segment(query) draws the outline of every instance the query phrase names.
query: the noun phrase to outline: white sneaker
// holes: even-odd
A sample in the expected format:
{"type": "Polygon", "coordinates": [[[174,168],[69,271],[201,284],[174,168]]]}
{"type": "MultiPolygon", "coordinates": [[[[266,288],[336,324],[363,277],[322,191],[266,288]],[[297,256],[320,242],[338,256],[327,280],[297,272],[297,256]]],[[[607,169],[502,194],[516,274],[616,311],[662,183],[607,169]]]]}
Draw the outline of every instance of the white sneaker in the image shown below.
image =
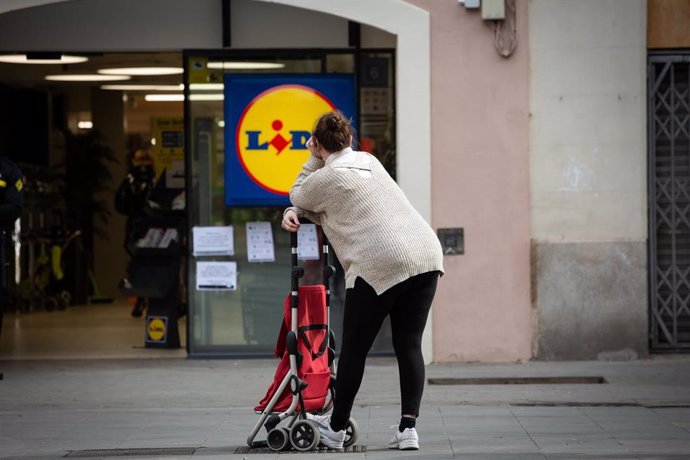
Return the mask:
{"type": "Polygon", "coordinates": [[[334,449],[342,449],[346,434],[345,430],[335,431],[331,429],[330,423],[331,415],[315,415],[308,413],[306,415],[308,420],[312,421],[318,428],[320,432],[320,442],[327,447],[334,449]]]}
{"type": "Polygon", "coordinates": [[[415,428],[405,428],[403,432],[399,431],[398,425],[394,425],[392,428],[394,429],[394,434],[389,443],[389,449],[410,450],[419,450],[418,435],[415,428]]]}

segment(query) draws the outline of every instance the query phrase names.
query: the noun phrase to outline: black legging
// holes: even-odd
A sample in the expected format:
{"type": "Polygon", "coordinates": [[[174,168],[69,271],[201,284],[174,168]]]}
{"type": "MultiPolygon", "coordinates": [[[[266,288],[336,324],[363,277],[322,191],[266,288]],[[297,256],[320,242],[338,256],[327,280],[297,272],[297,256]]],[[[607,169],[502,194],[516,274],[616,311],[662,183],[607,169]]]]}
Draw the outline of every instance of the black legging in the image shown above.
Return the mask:
{"type": "Polygon", "coordinates": [[[354,401],[362,380],[367,355],[377,335],[386,316],[390,315],[393,344],[399,367],[401,398],[401,414],[418,415],[425,379],[425,370],[421,347],[422,336],[436,289],[439,272],[434,271],[412,277],[394,286],[378,296],[373,288],[362,279],[357,277],[354,288],[346,290],[342,345],[338,363],[334,407],[331,419],[331,428],[337,431],[343,429],[347,424],[354,401]]]}

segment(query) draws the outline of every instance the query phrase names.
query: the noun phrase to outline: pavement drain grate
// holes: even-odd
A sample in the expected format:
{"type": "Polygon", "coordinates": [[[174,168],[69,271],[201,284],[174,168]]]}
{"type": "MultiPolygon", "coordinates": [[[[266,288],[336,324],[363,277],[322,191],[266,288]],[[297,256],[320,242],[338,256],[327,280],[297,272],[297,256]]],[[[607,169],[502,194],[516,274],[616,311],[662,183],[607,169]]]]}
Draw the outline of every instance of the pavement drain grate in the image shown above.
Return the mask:
{"type": "Polygon", "coordinates": [[[78,458],[111,457],[138,456],[192,455],[196,452],[197,448],[187,447],[178,447],[176,448],[133,448],[111,449],[90,449],[70,451],[62,458],[78,458]]]}
{"type": "Polygon", "coordinates": [[[543,384],[602,384],[607,383],[604,377],[598,376],[577,376],[573,377],[494,377],[472,378],[429,378],[427,382],[431,385],[498,385],[543,384]]]}
{"type": "Polygon", "coordinates": [[[302,451],[288,450],[276,452],[267,447],[253,448],[246,446],[238,447],[234,452],[234,454],[264,454],[268,453],[275,454],[313,454],[336,453],[359,453],[366,452],[366,446],[362,445],[353,445],[355,446],[346,447],[341,450],[332,449],[321,446],[314,450],[301,452],[302,451]]]}

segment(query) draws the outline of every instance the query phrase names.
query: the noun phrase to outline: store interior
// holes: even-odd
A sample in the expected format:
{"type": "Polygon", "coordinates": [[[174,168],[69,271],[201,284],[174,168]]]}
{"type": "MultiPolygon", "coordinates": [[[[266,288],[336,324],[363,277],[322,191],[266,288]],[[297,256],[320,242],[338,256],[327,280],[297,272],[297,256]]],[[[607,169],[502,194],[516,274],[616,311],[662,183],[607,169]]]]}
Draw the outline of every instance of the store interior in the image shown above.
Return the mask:
{"type": "Polygon", "coordinates": [[[130,168],[132,156],[138,150],[156,151],[154,120],[181,120],[183,116],[183,74],[181,53],[75,53],[71,55],[37,53],[0,56],[0,153],[20,166],[26,178],[21,227],[14,230],[19,239],[12,244],[18,257],[8,256],[10,284],[4,295],[5,316],[0,342],[0,359],[23,359],[185,356],[185,317],[179,319],[181,349],[155,350],[145,348],[145,320],[131,315],[136,298],[126,295],[118,286],[125,275],[130,257],[124,248],[126,217],[113,207],[115,192],[130,168]]]}

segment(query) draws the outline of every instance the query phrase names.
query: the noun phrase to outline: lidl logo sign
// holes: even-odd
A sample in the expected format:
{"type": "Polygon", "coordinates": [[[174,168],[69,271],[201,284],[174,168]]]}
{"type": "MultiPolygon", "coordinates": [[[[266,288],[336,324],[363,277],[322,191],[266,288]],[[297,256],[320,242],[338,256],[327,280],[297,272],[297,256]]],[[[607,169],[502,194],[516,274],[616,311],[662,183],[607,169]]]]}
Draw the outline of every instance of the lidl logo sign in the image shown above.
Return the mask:
{"type": "Polygon", "coordinates": [[[147,319],[148,320],[147,335],[146,342],[164,342],[167,334],[167,318],[158,316],[148,316],[147,319]]]}
{"type": "Polygon", "coordinates": [[[349,75],[323,75],[304,77],[277,75],[225,75],[225,130],[226,168],[225,203],[231,206],[256,206],[287,205],[289,191],[304,163],[310,154],[306,146],[316,119],[322,114],[337,108],[349,116],[353,115],[355,106],[353,77],[349,75]]]}
{"type": "Polygon", "coordinates": [[[318,116],[334,109],[333,103],[322,94],[312,88],[300,85],[280,85],[258,95],[246,108],[240,119],[235,133],[236,149],[241,163],[248,176],[259,186],[275,194],[287,195],[304,162],[308,159],[310,152],[305,145],[311,134],[311,128],[318,116]]]}

